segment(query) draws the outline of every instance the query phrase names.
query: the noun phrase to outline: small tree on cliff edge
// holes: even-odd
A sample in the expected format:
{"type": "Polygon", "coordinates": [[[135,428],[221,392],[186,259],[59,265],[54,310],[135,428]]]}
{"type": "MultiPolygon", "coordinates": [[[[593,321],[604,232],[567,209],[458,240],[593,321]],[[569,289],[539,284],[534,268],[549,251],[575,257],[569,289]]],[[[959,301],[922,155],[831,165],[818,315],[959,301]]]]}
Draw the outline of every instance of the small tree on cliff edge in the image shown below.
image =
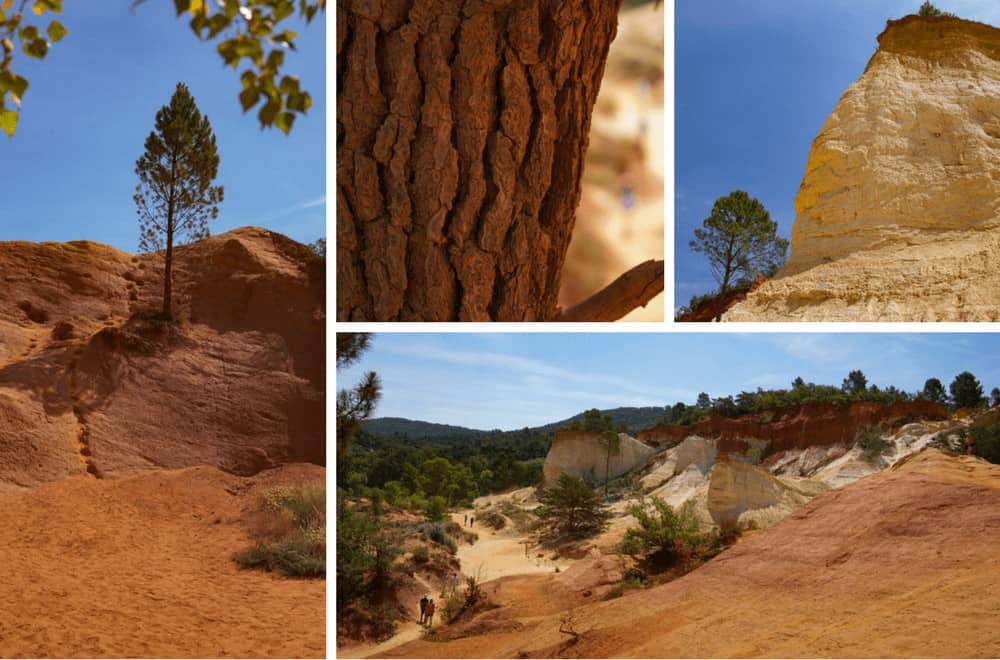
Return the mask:
{"type": "Polygon", "coordinates": [[[751,279],[758,273],[773,274],[784,261],[788,246],[788,241],[777,236],[777,223],[772,221],[768,212],[760,201],[751,197],[745,191],[737,190],[727,196],[717,199],[709,217],[704,220],[702,228],[695,229],[695,239],[690,242],[691,250],[705,254],[714,276],[720,285],[715,321],[719,321],[724,311],[725,297],[733,283],[742,278],[751,279]]]}
{"type": "Polygon", "coordinates": [[[925,1],[918,10],[918,15],[923,16],[940,16],[955,17],[955,14],[943,11],[939,9],[928,0],[925,1]]]}
{"type": "Polygon", "coordinates": [[[179,82],[169,103],[156,113],[155,130],[146,137],[144,154],[136,161],[135,171],[140,180],[134,196],[140,225],[140,250],[147,252],[165,249],[163,315],[172,318],[172,279],[173,247],[183,241],[195,241],[209,236],[208,220],[218,217],[218,204],[223,200],[223,186],[212,186],[220,161],[213,131],[207,117],[201,115],[187,87],[179,82]]]}

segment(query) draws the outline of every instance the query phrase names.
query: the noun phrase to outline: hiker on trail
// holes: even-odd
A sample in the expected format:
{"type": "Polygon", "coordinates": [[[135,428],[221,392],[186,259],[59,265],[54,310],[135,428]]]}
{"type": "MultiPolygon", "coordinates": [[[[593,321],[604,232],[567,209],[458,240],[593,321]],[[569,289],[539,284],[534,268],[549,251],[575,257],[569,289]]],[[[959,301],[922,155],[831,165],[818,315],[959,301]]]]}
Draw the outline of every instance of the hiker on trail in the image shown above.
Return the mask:
{"type": "Polygon", "coordinates": [[[428,595],[425,593],[419,602],[420,612],[420,625],[424,624],[426,616],[427,608],[430,601],[428,595]]]}
{"type": "Polygon", "coordinates": [[[471,517],[470,520],[470,526],[474,526],[474,522],[475,518],[473,517],[471,517]]]}
{"type": "Polygon", "coordinates": [[[468,516],[466,513],[464,516],[464,523],[462,524],[468,525],[468,516]]]}
{"type": "Polygon", "coordinates": [[[427,627],[431,627],[436,608],[433,598],[428,603],[425,610],[426,616],[426,623],[427,627]]]}

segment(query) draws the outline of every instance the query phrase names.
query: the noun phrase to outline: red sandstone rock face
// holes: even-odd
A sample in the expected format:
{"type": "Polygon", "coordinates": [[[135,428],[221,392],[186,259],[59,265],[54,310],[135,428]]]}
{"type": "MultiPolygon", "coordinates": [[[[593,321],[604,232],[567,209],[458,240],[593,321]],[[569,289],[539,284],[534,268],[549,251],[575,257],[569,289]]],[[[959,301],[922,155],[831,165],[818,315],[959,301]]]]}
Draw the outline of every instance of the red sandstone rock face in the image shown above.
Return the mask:
{"type": "Polygon", "coordinates": [[[31,486],[77,474],[117,477],[152,468],[210,464],[242,475],[291,461],[325,462],[325,264],[300,244],[264,229],[243,228],[177,249],[174,276],[176,324],[169,326],[153,319],[162,297],[162,255],[131,255],[94,243],[0,243],[0,488],[31,486]]]}
{"type": "Polygon", "coordinates": [[[859,401],[839,405],[831,403],[810,403],[732,418],[710,417],[690,426],[660,426],[639,433],[639,440],[660,445],[677,443],[690,435],[717,437],[719,455],[734,452],[745,452],[749,446],[747,439],[766,440],[769,452],[775,452],[841,443],[852,444],[858,432],[871,426],[895,427],[914,420],[941,420],[949,418],[947,412],[941,405],[923,400],[887,404],[859,401]]]}

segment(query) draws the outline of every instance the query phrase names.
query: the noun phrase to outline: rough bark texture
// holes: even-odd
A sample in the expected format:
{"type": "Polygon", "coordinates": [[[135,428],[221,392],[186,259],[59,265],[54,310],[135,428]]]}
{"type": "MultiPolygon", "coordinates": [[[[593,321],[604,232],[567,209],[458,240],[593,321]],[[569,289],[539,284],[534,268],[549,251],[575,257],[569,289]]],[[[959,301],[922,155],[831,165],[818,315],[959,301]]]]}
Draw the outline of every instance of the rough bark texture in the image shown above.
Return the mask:
{"type": "Polygon", "coordinates": [[[349,0],[337,3],[337,316],[340,321],[541,321],[555,319],[562,266],[573,228],[592,110],[616,28],[620,0],[349,0]]]}

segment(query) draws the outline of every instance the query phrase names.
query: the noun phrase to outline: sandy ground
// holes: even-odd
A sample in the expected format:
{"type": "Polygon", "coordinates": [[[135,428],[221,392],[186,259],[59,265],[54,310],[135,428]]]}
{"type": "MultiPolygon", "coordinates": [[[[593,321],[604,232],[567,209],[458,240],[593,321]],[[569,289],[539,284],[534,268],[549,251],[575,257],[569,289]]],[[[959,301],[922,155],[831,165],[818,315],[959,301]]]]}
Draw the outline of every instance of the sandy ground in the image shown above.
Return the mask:
{"type": "Polygon", "coordinates": [[[292,580],[259,571],[241,570],[230,560],[231,553],[248,545],[239,520],[265,487],[291,483],[324,483],[325,469],[310,465],[290,465],[249,478],[234,477],[209,466],[153,472],[122,480],[100,480],[89,477],[75,477],[28,490],[0,494],[0,560],[5,578],[0,594],[0,655],[7,657],[323,657],[325,653],[325,580],[292,580]]]}
{"type": "Polygon", "coordinates": [[[1000,502],[1000,467],[969,457],[947,457],[934,450],[925,450],[893,469],[821,495],[773,527],[749,535],[701,568],[662,586],[630,592],[615,600],[581,603],[557,589],[557,576],[523,576],[506,579],[521,586],[516,608],[489,612],[467,625],[470,634],[445,642],[417,641],[395,648],[389,655],[401,657],[1000,657],[1000,502]],[[580,635],[575,642],[559,631],[569,607],[573,609],[573,629],[580,635]]]}
{"type": "MultiPolygon", "coordinates": [[[[462,526],[480,535],[478,541],[471,545],[461,544],[456,555],[461,563],[462,571],[465,575],[477,575],[481,583],[508,576],[545,573],[554,573],[557,566],[563,571],[568,565],[567,560],[553,561],[549,558],[552,554],[551,550],[546,553],[536,546],[529,546],[527,556],[522,536],[509,526],[502,530],[496,531],[477,522],[474,526],[462,526]]],[[[470,509],[457,511],[451,514],[451,519],[461,525],[465,515],[475,516],[476,510],[470,509]]]]}

